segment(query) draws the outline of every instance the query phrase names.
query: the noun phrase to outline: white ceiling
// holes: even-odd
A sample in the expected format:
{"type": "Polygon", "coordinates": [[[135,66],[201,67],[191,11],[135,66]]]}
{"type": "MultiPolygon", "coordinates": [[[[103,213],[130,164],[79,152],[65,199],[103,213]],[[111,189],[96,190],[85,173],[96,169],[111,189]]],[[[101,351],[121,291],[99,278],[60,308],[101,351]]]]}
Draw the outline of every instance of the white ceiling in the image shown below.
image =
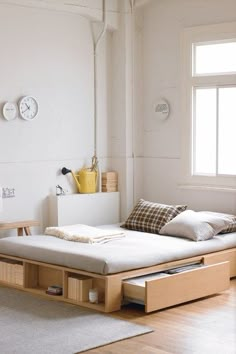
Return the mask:
{"type": "MultiPolygon", "coordinates": [[[[102,0],[0,0],[0,4],[13,5],[32,7],[48,8],[58,10],[64,10],[68,12],[73,12],[79,13],[84,10],[88,9],[96,11],[102,9],[102,0]]],[[[110,0],[106,0],[106,10],[113,12],[126,11],[130,9],[130,4],[132,1],[137,6],[142,6],[147,4],[151,0],[110,0]]]]}

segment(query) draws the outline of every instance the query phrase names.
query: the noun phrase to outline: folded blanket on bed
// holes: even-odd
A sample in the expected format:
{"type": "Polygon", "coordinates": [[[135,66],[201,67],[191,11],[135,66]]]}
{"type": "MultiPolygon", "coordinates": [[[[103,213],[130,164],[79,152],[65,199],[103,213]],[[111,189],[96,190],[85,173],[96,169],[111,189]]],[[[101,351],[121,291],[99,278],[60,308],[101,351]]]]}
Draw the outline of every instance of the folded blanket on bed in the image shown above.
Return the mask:
{"type": "Polygon", "coordinates": [[[75,241],[85,243],[104,243],[115,240],[125,237],[125,233],[123,231],[111,230],[106,230],[81,224],[75,224],[77,225],[72,225],[60,227],[47,227],[44,234],[53,236],[64,239],[70,241],[75,241]]]}

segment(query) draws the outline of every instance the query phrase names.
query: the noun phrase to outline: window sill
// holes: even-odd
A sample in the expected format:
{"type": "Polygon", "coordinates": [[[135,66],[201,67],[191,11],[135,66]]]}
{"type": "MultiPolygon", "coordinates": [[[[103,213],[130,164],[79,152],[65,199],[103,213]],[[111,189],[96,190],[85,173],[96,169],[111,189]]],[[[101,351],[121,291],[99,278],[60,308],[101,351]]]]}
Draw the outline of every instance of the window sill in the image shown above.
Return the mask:
{"type": "Polygon", "coordinates": [[[232,193],[236,193],[236,187],[222,186],[218,186],[200,185],[182,184],[181,184],[177,186],[179,189],[192,190],[212,191],[217,192],[223,192],[232,193]]]}

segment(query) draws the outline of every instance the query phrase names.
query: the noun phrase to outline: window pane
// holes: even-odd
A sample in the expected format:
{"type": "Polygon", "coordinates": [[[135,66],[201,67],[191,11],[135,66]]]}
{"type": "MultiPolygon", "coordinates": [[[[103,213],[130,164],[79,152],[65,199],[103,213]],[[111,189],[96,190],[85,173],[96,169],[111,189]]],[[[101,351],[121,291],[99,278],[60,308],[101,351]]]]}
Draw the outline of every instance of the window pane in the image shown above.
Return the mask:
{"type": "Polygon", "coordinates": [[[216,91],[215,87],[210,89],[196,89],[195,92],[195,133],[193,138],[194,144],[193,148],[194,154],[194,174],[216,174],[216,91]]]}
{"type": "Polygon", "coordinates": [[[195,45],[195,63],[194,74],[212,74],[223,73],[236,72],[236,42],[231,42],[229,43],[223,43],[203,45],[195,45]]]}
{"type": "Polygon", "coordinates": [[[236,175],[236,136],[235,138],[236,130],[236,90],[235,86],[230,88],[219,88],[219,136],[218,165],[218,170],[219,174],[230,174],[236,175]]]}

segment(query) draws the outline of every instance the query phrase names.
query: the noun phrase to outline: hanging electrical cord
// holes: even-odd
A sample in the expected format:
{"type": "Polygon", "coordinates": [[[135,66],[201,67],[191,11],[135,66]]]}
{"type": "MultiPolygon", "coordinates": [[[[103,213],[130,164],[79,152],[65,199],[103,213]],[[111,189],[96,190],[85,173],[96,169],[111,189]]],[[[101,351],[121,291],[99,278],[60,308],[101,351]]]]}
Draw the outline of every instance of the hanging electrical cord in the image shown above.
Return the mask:
{"type": "Polygon", "coordinates": [[[133,13],[133,11],[135,4],[135,0],[129,0],[130,3],[131,13],[133,13]]]}
{"type": "Polygon", "coordinates": [[[132,89],[131,96],[131,112],[132,118],[131,116],[132,124],[132,152],[133,172],[133,206],[136,202],[135,197],[135,160],[136,156],[135,151],[135,140],[134,136],[135,132],[134,111],[134,76],[135,78],[134,69],[134,57],[135,59],[134,50],[135,50],[134,41],[135,28],[134,25],[134,16],[135,0],[130,0],[131,16],[131,27],[132,34],[131,32],[132,50],[131,54],[132,66],[132,84],[131,91],[132,89]]]}
{"type": "Polygon", "coordinates": [[[93,56],[94,76],[94,155],[92,158],[92,170],[98,170],[98,166],[97,147],[97,57],[98,47],[100,42],[106,31],[106,15],[105,0],[103,0],[102,5],[102,19],[103,27],[97,38],[95,38],[95,34],[92,27],[93,48],[93,56]]]}

